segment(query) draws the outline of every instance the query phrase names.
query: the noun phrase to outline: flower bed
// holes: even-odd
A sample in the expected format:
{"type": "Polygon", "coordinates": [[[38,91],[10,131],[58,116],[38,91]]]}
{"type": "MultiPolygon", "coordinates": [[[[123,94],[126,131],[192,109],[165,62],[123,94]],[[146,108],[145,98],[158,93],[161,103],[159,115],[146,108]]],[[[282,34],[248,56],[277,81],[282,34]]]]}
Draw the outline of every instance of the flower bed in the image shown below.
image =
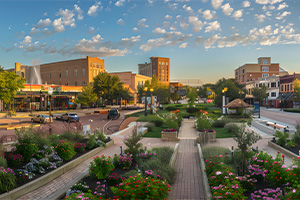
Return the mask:
{"type": "Polygon", "coordinates": [[[177,132],[175,129],[164,129],[161,133],[161,137],[163,141],[177,141],[179,140],[177,136],[178,133],[177,132]]]}
{"type": "Polygon", "coordinates": [[[201,130],[201,132],[198,132],[198,135],[197,142],[201,144],[205,144],[209,142],[216,142],[216,132],[212,129],[205,129],[201,130]]]}

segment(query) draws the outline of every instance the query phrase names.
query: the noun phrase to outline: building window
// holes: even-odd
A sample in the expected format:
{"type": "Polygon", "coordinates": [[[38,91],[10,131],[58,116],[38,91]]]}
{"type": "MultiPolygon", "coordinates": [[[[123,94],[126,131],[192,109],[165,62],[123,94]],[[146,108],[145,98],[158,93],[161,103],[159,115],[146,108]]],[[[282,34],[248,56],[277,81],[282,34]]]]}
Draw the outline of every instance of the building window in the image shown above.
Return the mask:
{"type": "Polygon", "coordinates": [[[238,73],[236,70],[236,75],[237,77],[238,73]]]}
{"type": "Polygon", "coordinates": [[[293,84],[290,84],[290,89],[292,92],[293,88],[293,84]]]}
{"type": "Polygon", "coordinates": [[[269,67],[267,66],[263,66],[262,68],[262,72],[268,72],[269,71],[269,67]]]}
{"type": "Polygon", "coordinates": [[[25,76],[24,72],[21,72],[21,78],[24,78],[25,76]]]}
{"type": "Polygon", "coordinates": [[[82,84],[82,86],[85,86],[85,81],[83,81],[82,84]]]}
{"type": "Polygon", "coordinates": [[[78,85],[76,80],[75,82],[75,86],[77,86],[78,85]]]}
{"type": "Polygon", "coordinates": [[[276,97],[276,92],[271,92],[271,97],[276,97]]]}
{"type": "Polygon", "coordinates": [[[63,77],[62,76],[62,73],[60,71],[59,73],[59,78],[63,77]]]}
{"type": "Polygon", "coordinates": [[[287,85],[287,91],[289,91],[289,85],[287,85]]]}
{"type": "Polygon", "coordinates": [[[68,70],[66,70],[66,77],[68,77],[68,70]]]}
{"type": "Polygon", "coordinates": [[[271,84],[271,88],[277,87],[276,86],[276,82],[272,82],[271,84]]]}
{"type": "Polygon", "coordinates": [[[281,91],[283,91],[283,85],[281,85],[281,91]]]}
{"type": "Polygon", "coordinates": [[[74,74],[76,78],[77,76],[77,69],[75,69],[75,73],[74,74]]]}
{"type": "Polygon", "coordinates": [[[82,71],[82,76],[85,76],[85,68],[83,68],[82,71]]]}
{"type": "Polygon", "coordinates": [[[268,74],[263,73],[262,76],[263,77],[268,77],[270,75],[268,74]]]}
{"type": "Polygon", "coordinates": [[[262,63],[263,65],[268,64],[269,64],[268,61],[268,59],[262,59],[262,63]]]}
{"type": "Polygon", "coordinates": [[[242,72],[243,73],[246,71],[243,69],[242,72]]]}
{"type": "Polygon", "coordinates": [[[49,73],[49,79],[51,79],[51,73],[49,73]]]}
{"type": "Polygon", "coordinates": [[[287,88],[285,84],[285,91],[287,91],[287,88]]]}

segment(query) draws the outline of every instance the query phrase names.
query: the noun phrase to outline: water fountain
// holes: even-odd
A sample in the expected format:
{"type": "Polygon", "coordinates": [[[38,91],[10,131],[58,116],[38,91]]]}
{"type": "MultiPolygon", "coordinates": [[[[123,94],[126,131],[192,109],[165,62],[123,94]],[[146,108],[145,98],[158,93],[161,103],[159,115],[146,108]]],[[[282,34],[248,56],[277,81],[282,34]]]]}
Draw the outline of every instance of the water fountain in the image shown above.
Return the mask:
{"type": "Polygon", "coordinates": [[[40,71],[40,60],[32,60],[32,65],[29,70],[30,73],[29,78],[29,84],[42,84],[42,81],[40,71]]]}

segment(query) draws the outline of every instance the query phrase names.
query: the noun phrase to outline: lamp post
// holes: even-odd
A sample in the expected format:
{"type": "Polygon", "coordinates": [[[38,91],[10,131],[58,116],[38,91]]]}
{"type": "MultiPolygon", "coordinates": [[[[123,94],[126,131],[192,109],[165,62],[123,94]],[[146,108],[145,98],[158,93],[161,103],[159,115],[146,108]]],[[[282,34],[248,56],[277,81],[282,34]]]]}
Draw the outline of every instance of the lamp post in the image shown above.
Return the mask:
{"type": "Polygon", "coordinates": [[[153,108],[152,110],[153,100],[153,96],[152,95],[153,89],[152,88],[150,89],[151,95],[151,103],[150,104],[151,114],[153,114],[153,108]]]}
{"type": "Polygon", "coordinates": [[[49,103],[50,101],[49,108],[49,123],[52,123],[51,108],[51,96],[53,93],[53,89],[50,85],[48,89],[49,99],[49,103]]]}
{"type": "Polygon", "coordinates": [[[225,105],[225,92],[226,92],[228,88],[226,86],[222,91],[223,95],[222,98],[222,113],[225,114],[226,114],[226,108],[224,107],[225,105]]]}
{"type": "Polygon", "coordinates": [[[284,110],[283,109],[283,103],[282,98],[283,94],[281,92],[280,94],[281,98],[280,105],[280,111],[284,110]]]}
{"type": "Polygon", "coordinates": [[[145,101],[144,99],[145,107],[145,114],[143,115],[147,116],[147,92],[148,88],[146,87],[144,88],[145,94],[145,101]]]}

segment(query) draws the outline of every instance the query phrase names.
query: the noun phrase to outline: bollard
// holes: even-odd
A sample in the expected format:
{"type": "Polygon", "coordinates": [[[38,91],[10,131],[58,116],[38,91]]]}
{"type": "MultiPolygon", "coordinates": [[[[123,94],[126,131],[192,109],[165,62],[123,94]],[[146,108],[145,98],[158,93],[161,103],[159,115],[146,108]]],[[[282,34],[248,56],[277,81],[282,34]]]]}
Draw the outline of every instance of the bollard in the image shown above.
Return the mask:
{"type": "Polygon", "coordinates": [[[124,154],[122,152],[122,146],[120,146],[120,151],[121,151],[120,155],[124,154]]]}

